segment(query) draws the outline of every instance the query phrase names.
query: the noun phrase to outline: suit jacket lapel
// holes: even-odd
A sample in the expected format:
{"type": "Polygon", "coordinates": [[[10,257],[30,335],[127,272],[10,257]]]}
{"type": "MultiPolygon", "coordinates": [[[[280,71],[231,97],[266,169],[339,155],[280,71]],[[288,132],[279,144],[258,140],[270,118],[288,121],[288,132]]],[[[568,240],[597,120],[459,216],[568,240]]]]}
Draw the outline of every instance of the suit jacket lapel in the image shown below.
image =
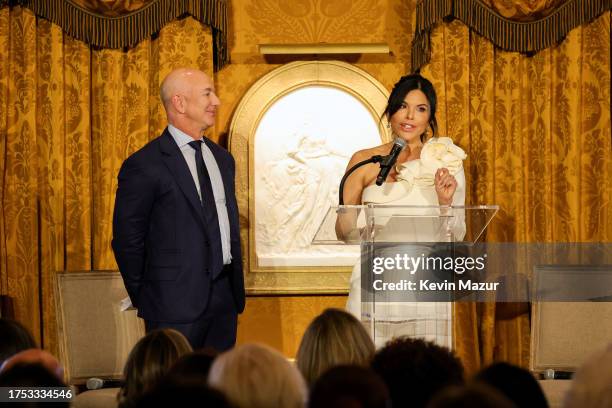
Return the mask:
{"type": "Polygon", "coordinates": [[[160,148],[163,160],[176,181],[179,187],[194,210],[203,228],[205,225],[200,198],[199,198],[193,178],[183,155],[170,134],[166,128],[160,139],[160,148]]]}

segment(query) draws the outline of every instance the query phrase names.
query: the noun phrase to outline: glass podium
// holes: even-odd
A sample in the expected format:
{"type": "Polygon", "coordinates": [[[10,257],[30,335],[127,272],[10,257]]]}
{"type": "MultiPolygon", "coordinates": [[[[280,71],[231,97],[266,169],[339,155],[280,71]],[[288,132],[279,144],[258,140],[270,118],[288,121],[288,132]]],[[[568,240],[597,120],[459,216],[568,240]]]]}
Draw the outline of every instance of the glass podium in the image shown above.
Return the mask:
{"type": "Polygon", "coordinates": [[[426,268],[430,261],[433,265],[441,253],[452,257],[454,244],[460,242],[464,245],[482,241],[487,227],[499,209],[499,206],[394,206],[369,204],[371,205],[335,206],[330,208],[316,233],[312,243],[316,245],[359,245],[361,249],[360,263],[354,266],[347,308],[350,312],[359,317],[378,347],[394,337],[403,336],[422,338],[450,348],[454,347],[453,332],[453,302],[452,291],[424,293],[423,289],[445,286],[452,278],[426,268]],[[421,281],[427,284],[420,288],[421,281]]]}

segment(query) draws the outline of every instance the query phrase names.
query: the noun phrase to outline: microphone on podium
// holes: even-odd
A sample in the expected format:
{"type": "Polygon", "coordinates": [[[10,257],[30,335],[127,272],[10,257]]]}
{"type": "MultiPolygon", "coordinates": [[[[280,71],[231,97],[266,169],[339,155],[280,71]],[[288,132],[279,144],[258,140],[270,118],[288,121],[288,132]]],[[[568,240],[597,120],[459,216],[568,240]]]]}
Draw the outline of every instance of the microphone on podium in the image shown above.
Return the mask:
{"type": "Polygon", "coordinates": [[[389,154],[383,158],[383,159],[380,163],[380,171],[377,177],[376,181],[376,185],[381,186],[386,179],[391,169],[395,164],[400,153],[406,145],[406,141],[399,137],[396,137],[393,145],[389,154]]]}

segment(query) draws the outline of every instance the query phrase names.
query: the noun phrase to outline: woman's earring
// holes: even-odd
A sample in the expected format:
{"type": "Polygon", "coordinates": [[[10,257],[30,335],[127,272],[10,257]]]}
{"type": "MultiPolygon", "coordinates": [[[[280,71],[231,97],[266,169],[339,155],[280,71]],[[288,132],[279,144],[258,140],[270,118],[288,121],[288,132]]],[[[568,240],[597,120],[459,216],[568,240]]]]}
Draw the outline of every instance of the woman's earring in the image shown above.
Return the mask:
{"type": "Polygon", "coordinates": [[[391,129],[391,125],[390,122],[387,122],[387,126],[386,124],[387,129],[391,129]]]}

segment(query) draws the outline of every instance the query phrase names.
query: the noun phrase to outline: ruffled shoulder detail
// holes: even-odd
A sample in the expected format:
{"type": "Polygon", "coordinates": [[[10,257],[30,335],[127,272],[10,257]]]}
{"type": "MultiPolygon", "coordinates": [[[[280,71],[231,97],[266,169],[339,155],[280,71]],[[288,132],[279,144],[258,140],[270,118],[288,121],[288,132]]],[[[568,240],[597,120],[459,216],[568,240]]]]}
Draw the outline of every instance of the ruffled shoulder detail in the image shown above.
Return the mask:
{"type": "Polygon", "coordinates": [[[432,138],[424,144],[421,152],[420,159],[422,166],[434,174],[440,168],[447,168],[451,174],[455,175],[463,166],[463,162],[467,157],[465,151],[453,143],[453,141],[448,137],[439,137],[435,138],[432,138]]]}
{"type": "Polygon", "coordinates": [[[406,162],[401,164],[396,167],[398,174],[397,179],[407,184],[409,190],[415,185],[422,187],[434,185],[435,172],[440,168],[447,168],[451,174],[456,175],[463,167],[463,162],[467,157],[466,153],[459,147],[454,144],[450,138],[446,137],[438,137],[431,139],[424,144],[420,155],[420,159],[406,162]]]}

